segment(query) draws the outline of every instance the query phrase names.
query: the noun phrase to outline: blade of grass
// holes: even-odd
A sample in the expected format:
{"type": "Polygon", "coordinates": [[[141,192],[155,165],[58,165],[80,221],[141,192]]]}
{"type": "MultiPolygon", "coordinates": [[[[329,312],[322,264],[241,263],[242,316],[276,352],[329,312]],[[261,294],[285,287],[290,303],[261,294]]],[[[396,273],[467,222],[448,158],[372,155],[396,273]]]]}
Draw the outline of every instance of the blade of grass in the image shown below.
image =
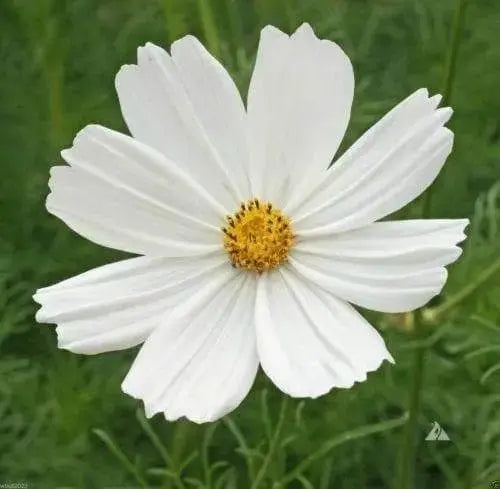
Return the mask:
{"type": "Polygon", "coordinates": [[[209,448],[211,444],[215,431],[218,427],[218,423],[214,423],[207,426],[204,435],[202,445],[202,463],[205,481],[204,486],[207,489],[212,489],[212,471],[210,463],[209,454],[209,448]]]}
{"type": "Polygon", "coordinates": [[[317,460],[322,458],[330,453],[334,449],[348,442],[363,438],[373,434],[385,432],[399,427],[405,424],[409,416],[405,413],[403,416],[390,420],[364,426],[345,432],[330,439],[323,443],[319,449],[312,453],[281,479],[275,487],[280,488],[292,481],[301,477],[304,471],[317,460]]]}
{"type": "Polygon", "coordinates": [[[165,21],[167,40],[169,44],[171,44],[187,32],[187,28],[185,16],[185,8],[182,8],[178,0],[162,0],[162,3],[165,21]]]}
{"type": "Polygon", "coordinates": [[[166,448],[152,428],[149,422],[145,417],[142,409],[137,409],[136,416],[141,426],[152,443],[160,454],[169,473],[169,477],[173,478],[175,484],[178,489],[184,489],[185,487],[175,466],[175,465],[166,448]]]}
{"type": "Polygon", "coordinates": [[[270,443],[272,436],[271,420],[269,412],[268,397],[268,392],[266,388],[262,392],[260,400],[261,402],[262,419],[265,430],[266,436],[270,443]]]}
{"type": "Polygon", "coordinates": [[[213,55],[218,58],[220,57],[220,45],[219,38],[212,7],[211,0],[197,0],[197,4],[204,35],[210,52],[213,55]]]}
{"type": "Polygon", "coordinates": [[[262,481],[265,477],[267,473],[268,468],[275,454],[276,449],[278,445],[285,417],[287,404],[287,398],[288,397],[284,396],[282,401],[279,415],[275,430],[269,446],[268,452],[258,472],[252,485],[251,484],[251,489],[257,489],[262,481]]]}
{"type": "Polygon", "coordinates": [[[253,457],[249,454],[250,450],[247,442],[242,432],[230,417],[227,416],[222,419],[222,421],[230,431],[233,435],[237,441],[241,450],[242,455],[244,456],[247,467],[248,478],[251,485],[255,478],[255,469],[253,461],[253,457]]]}
{"type": "Polygon", "coordinates": [[[141,409],[137,409],[136,416],[141,426],[152,443],[158,451],[162,457],[164,461],[167,468],[172,469],[173,465],[173,462],[166,448],[161,441],[152,428],[141,409]]]}
{"type": "Polygon", "coordinates": [[[443,315],[465,300],[477,290],[481,286],[491,278],[497,275],[500,271],[500,257],[482,272],[470,283],[439,306],[425,311],[424,318],[429,321],[434,321],[439,319],[443,315]]]}
{"type": "Polygon", "coordinates": [[[500,371],[500,363],[498,363],[492,366],[481,376],[480,381],[481,384],[485,384],[488,379],[495,373],[498,371],[500,371]]]}
{"type": "MultiPolygon", "coordinates": [[[[413,487],[414,483],[415,462],[416,456],[416,429],[421,406],[421,394],[423,386],[425,360],[427,348],[423,346],[416,349],[413,364],[413,377],[409,402],[409,418],[404,430],[402,448],[398,466],[395,485],[397,489],[409,489],[413,487]]],[[[456,64],[463,26],[466,0],[456,0],[449,52],[447,59],[443,87],[443,105],[447,105],[451,102],[452,87],[456,72],[456,64]]],[[[418,340],[425,341],[427,333],[422,310],[418,310],[415,317],[415,332],[418,340]]],[[[430,187],[425,195],[422,210],[422,218],[428,218],[431,214],[431,210],[434,185],[430,187]]]]}
{"type": "Polygon", "coordinates": [[[135,479],[140,485],[144,489],[148,489],[148,484],[139,472],[135,466],[105,431],[98,429],[93,429],[92,431],[106,446],[109,450],[117,459],[122,465],[135,479]]]}

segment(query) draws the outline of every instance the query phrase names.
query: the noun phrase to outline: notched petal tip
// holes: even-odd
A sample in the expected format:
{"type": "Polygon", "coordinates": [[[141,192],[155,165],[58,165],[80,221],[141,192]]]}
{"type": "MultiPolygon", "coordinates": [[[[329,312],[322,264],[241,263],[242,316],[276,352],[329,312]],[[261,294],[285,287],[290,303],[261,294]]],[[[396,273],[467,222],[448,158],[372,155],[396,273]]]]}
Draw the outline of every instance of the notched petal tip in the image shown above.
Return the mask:
{"type": "MultiPolygon", "coordinates": [[[[69,148],[65,148],[60,151],[60,154],[62,158],[65,162],[68,162],[70,157],[70,154],[72,147],[67,147],[69,148]]],[[[74,140],[74,143],[72,144],[75,144],[75,142],[79,133],[78,133],[74,140]]],[[[50,172],[51,172],[54,167],[53,166],[50,170],[50,172]]]]}
{"type": "Polygon", "coordinates": [[[462,227],[463,232],[465,232],[466,228],[470,225],[470,219],[468,218],[463,218],[461,219],[457,219],[457,220],[460,224],[462,227]]]}
{"type": "Polygon", "coordinates": [[[425,87],[421,87],[413,92],[410,96],[407,97],[406,101],[413,99],[426,99],[427,103],[431,109],[437,109],[442,99],[442,94],[435,94],[431,96],[429,90],[425,87]]]}
{"type": "Polygon", "coordinates": [[[140,46],[138,46],[137,51],[137,55],[138,61],[140,61],[141,55],[145,53],[152,53],[160,51],[162,52],[166,52],[163,48],[149,41],[144,44],[140,46]]]}
{"type": "Polygon", "coordinates": [[[48,210],[49,203],[49,199],[52,195],[55,190],[56,186],[56,180],[60,174],[71,171],[71,167],[67,165],[56,165],[51,167],[49,171],[49,175],[48,186],[50,191],[47,197],[45,205],[48,210]]]}
{"type": "Polygon", "coordinates": [[[448,123],[453,114],[453,109],[450,107],[440,107],[442,108],[437,108],[434,113],[434,117],[435,117],[440,121],[443,126],[442,130],[443,129],[448,132],[452,134],[454,133],[448,128],[444,126],[444,125],[448,123]]]}
{"type": "Polygon", "coordinates": [[[156,44],[150,41],[148,41],[142,46],[141,47],[149,49],[159,49],[163,51],[165,50],[156,44]]]}
{"type": "MultiPolygon", "coordinates": [[[[146,402],[142,398],[142,394],[139,390],[134,388],[131,382],[129,377],[130,371],[129,371],[123,380],[120,386],[122,392],[131,397],[135,399],[139,400],[143,402],[146,413],[151,413],[150,405],[146,406],[146,402]]],[[[146,417],[152,417],[155,413],[160,411],[156,411],[146,417]]]]}
{"type": "MultiPolygon", "coordinates": [[[[435,107],[439,106],[440,103],[442,99],[442,95],[440,94],[435,94],[429,98],[429,100],[433,105],[435,107]]],[[[427,95],[428,97],[428,92],[427,95]]]]}
{"type": "Polygon", "coordinates": [[[131,73],[137,73],[139,69],[138,65],[134,64],[123,64],[119,69],[115,76],[114,82],[115,88],[118,90],[124,83],[125,78],[129,77],[131,73]]]}
{"type": "Polygon", "coordinates": [[[79,145],[83,144],[86,139],[99,136],[105,132],[107,129],[100,125],[95,123],[92,123],[85,126],[77,132],[74,138],[71,146],[63,149],[60,153],[64,160],[68,163],[70,163],[71,153],[74,148],[79,145]]]}
{"type": "Polygon", "coordinates": [[[186,63],[206,63],[206,64],[214,67],[218,71],[226,74],[226,70],[214,54],[210,52],[198,38],[191,34],[188,34],[172,43],[170,47],[170,54],[172,59],[177,66],[185,66],[186,63]]]}
{"type": "Polygon", "coordinates": [[[154,409],[156,408],[141,397],[143,397],[141,393],[135,391],[130,384],[128,380],[128,372],[126,376],[120,386],[121,391],[125,394],[137,400],[142,404],[145,416],[147,419],[151,419],[153,417],[161,411],[160,409],[154,409]]]}
{"type": "Polygon", "coordinates": [[[315,39],[318,39],[313,29],[309,23],[308,22],[304,22],[297,28],[293,35],[294,36],[303,36],[301,35],[312,37],[315,39]]]}
{"type": "Polygon", "coordinates": [[[151,42],[147,42],[145,45],[137,47],[137,68],[144,68],[149,64],[153,62],[160,62],[166,58],[169,59],[169,54],[166,50],[159,46],[151,42]]]}
{"type": "Polygon", "coordinates": [[[382,360],[380,365],[382,364],[384,360],[385,360],[391,364],[394,365],[396,363],[394,358],[388,350],[386,350],[386,357],[383,359],[382,360]]]}
{"type": "Polygon", "coordinates": [[[416,90],[409,96],[406,98],[408,99],[412,97],[417,97],[428,98],[429,96],[429,92],[427,88],[426,87],[422,87],[416,90]]]}
{"type": "Polygon", "coordinates": [[[175,41],[171,44],[170,51],[173,57],[175,53],[181,49],[185,46],[193,46],[199,48],[205,49],[205,48],[199,39],[195,36],[191,34],[188,34],[175,41]]]}
{"type": "MultiPolygon", "coordinates": [[[[458,244],[463,242],[467,237],[468,228],[470,224],[470,220],[467,218],[463,218],[465,219],[456,219],[454,220],[456,224],[456,233],[454,243],[458,246],[456,246],[462,253],[462,248],[459,247],[458,244]]],[[[460,256],[460,254],[456,257],[460,256]]]]}
{"type": "Polygon", "coordinates": [[[35,321],[40,324],[50,324],[47,320],[48,318],[45,312],[43,305],[36,311],[35,316],[35,321]]]}
{"type": "Polygon", "coordinates": [[[273,37],[277,38],[280,37],[284,37],[289,38],[290,36],[276,27],[272,25],[268,24],[261,29],[260,36],[261,40],[266,37],[273,37]]]}
{"type": "Polygon", "coordinates": [[[439,270],[439,275],[437,291],[436,292],[431,298],[440,294],[448,278],[448,271],[446,267],[442,266],[439,270]]]}
{"type": "Polygon", "coordinates": [[[418,89],[411,95],[407,98],[413,97],[417,97],[426,98],[430,104],[433,109],[437,109],[442,99],[442,95],[438,93],[434,94],[435,95],[430,95],[429,89],[425,87],[422,87],[418,89]]]}
{"type": "Polygon", "coordinates": [[[45,313],[44,304],[43,304],[41,295],[39,291],[44,289],[38,289],[36,293],[32,295],[32,299],[36,304],[40,306],[36,312],[35,315],[35,321],[38,323],[45,323],[47,318],[46,319],[45,313]]]}
{"type": "Polygon", "coordinates": [[[351,72],[353,69],[352,64],[348,56],[339,44],[332,40],[328,39],[319,38],[314,31],[310,24],[306,22],[300,25],[297,29],[290,37],[300,42],[308,42],[317,43],[316,46],[327,47],[330,49],[334,49],[337,55],[342,57],[349,67],[351,72]]]}

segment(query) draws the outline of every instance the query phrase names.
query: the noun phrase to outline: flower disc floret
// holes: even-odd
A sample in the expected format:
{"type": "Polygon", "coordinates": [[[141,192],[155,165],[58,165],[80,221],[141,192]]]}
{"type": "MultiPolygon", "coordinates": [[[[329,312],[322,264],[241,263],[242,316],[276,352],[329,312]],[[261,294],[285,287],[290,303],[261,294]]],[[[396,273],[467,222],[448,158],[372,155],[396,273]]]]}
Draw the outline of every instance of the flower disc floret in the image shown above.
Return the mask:
{"type": "Polygon", "coordinates": [[[227,224],[222,229],[224,236],[224,247],[228,254],[231,262],[236,267],[259,273],[273,269],[285,261],[294,242],[294,237],[291,227],[290,219],[279,209],[273,206],[271,202],[261,201],[258,198],[241,203],[239,210],[232,215],[226,217],[227,224]]]}

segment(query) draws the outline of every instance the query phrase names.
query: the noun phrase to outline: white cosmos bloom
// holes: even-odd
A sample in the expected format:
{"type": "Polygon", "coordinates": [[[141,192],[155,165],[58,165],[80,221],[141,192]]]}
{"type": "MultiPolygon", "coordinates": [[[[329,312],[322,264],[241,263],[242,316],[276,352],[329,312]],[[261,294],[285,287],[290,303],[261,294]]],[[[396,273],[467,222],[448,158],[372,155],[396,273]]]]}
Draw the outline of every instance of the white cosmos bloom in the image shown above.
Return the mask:
{"type": "Polygon", "coordinates": [[[170,421],[184,416],[196,422],[215,420],[235,408],[249,391],[259,364],[280,390],[294,397],[317,397],[336,387],[347,388],[363,380],[385,360],[393,361],[380,335],[350,304],[385,312],[404,312],[420,307],[441,291],[447,276],[446,266],[458,258],[467,220],[434,220],[378,221],[416,198],[432,183],[452,149],[453,133],[444,126],[453,111],[437,107],[441,98],[421,89],[409,96],[372,127],[328,169],[347,128],[355,83],[351,63],[338,44],[317,39],[309,25],[303,24],[291,37],[268,25],[262,32],[246,108],[231,77],[192,35],[172,44],[170,54],[150,43],[138,49],[138,64],[123,66],[115,79],[121,108],[132,137],[97,125],[86,126],[62,155],[69,166],[52,167],[47,209],[79,234],[101,245],[142,255],[92,270],[36,292],[34,299],[42,305],[36,320],[57,324],[59,347],[78,353],[93,354],[143,345],[122,386],[125,392],[144,401],[148,416],[161,411],[170,421]]]}

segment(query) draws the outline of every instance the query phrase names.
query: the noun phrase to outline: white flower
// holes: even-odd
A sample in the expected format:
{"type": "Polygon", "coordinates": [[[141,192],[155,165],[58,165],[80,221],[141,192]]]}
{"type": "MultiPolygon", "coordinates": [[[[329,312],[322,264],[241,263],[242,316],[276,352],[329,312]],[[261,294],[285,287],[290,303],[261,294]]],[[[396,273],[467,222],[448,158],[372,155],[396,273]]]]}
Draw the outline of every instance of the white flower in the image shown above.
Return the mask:
{"type": "Polygon", "coordinates": [[[388,113],[327,169],[347,128],[355,83],[351,62],[336,43],[318,39],[305,23],[291,37],[268,25],[262,32],[246,110],[231,77],[192,35],[172,44],[170,54],[150,43],[138,49],[138,64],[123,66],[115,80],[123,115],[133,138],[97,125],[86,126],[62,155],[69,166],[52,167],[47,209],[78,233],[98,244],[142,255],[93,270],[38,291],[34,299],[42,305],[36,320],[57,324],[59,347],[78,353],[91,354],[128,348],[144,343],[122,386],[123,391],[144,401],[148,416],[162,411],[169,420],[185,417],[197,422],[215,420],[235,408],[250,390],[259,364],[279,389],[294,397],[318,397],[335,387],[347,388],[363,380],[385,360],[393,361],[377,331],[352,307],[350,303],[378,311],[399,313],[420,307],[441,291],[447,276],[445,266],[458,258],[467,220],[434,220],[378,221],[416,198],[432,183],[452,149],[453,133],[444,126],[453,111],[437,107],[441,98],[419,89],[388,113]]]}

